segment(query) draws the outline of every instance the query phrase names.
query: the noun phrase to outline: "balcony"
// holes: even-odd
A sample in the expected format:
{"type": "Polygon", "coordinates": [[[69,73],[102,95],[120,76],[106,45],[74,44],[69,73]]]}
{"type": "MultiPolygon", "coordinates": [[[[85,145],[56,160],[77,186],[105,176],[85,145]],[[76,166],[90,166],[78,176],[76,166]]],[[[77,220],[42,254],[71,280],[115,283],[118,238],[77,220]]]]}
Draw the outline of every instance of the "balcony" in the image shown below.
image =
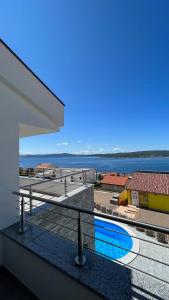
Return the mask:
{"type": "Polygon", "coordinates": [[[67,194],[72,192],[75,190],[80,191],[82,187],[86,187],[89,183],[93,184],[96,179],[96,173],[94,169],[71,169],[55,168],[51,169],[39,170],[28,168],[24,168],[26,169],[21,168],[20,174],[24,174],[20,178],[20,190],[26,190],[30,193],[35,192],[33,193],[40,194],[58,197],[63,196],[67,197],[67,194]]]}
{"type": "Polygon", "coordinates": [[[17,222],[3,231],[3,235],[5,248],[5,262],[26,286],[37,295],[41,299],[56,299],[58,295],[62,295],[62,299],[68,299],[71,295],[72,299],[78,299],[82,293],[81,298],[98,299],[168,299],[169,289],[169,266],[168,262],[169,256],[169,243],[158,242],[155,236],[160,234],[168,238],[169,233],[169,229],[123,218],[95,212],[86,208],[82,208],[62,201],[57,201],[55,195],[50,195],[43,194],[36,196],[37,191],[30,193],[26,190],[14,193],[20,197],[19,204],[20,216],[17,222]],[[120,231],[102,226],[95,223],[96,218],[100,218],[117,224],[126,229],[132,239],[133,244],[132,248],[128,248],[127,244],[123,244],[113,243],[98,237],[96,233],[96,227],[102,230],[107,230],[116,235],[117,239],[121,236],[126,236],[126,232],[120,231]],[[121,249],[128,252],[123,259],[113,258],[107,254],[99,252],[97,245],[98,242],[102,244],[102,249],[107,247],[113,247],[114,251],[121,249]],[[144,230],[151,232],[153,236],[145,236],[144,230]],[[10,248],[14,249],[12,253],[8,253],[10,248]],[[32,275],[35,282],[31,282],[32,275]],[[20,261],[21,266],[17,267],[20,261]],[[39,278],[34,277],[35,273],[39,278]]]}

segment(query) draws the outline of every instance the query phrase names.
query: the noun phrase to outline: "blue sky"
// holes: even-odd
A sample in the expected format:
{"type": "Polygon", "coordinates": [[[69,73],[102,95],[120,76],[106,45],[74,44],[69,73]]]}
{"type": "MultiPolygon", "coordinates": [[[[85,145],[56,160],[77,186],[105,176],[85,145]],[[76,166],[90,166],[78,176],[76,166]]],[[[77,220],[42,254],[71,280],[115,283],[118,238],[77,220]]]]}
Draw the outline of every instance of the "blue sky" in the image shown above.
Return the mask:
{"type": "Polygon", "coordinates": [[[69,152],[77,153],[129,151],[155,149],[169,149],[169,141],[168,137],[169,125],[169,1],[143,0],[50,0],[0,0],[0,36],[21,58],[65,103],[65,124],[59,133],[20,139],[20,153],[46,153],[69,152]]]}

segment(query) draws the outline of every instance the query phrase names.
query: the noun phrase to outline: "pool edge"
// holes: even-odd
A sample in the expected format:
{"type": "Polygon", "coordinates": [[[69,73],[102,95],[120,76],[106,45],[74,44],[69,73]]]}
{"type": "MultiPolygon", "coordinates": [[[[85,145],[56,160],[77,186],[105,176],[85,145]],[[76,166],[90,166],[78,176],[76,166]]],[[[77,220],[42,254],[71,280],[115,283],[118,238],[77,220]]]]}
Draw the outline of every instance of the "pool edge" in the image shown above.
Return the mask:
{"type": "Polygon", "coordinates": [[[127,265],[133,261],[137,256],[140,250],[140,247],[138,239],[135,233],[130,229],[128,225],[115,221],[106,219],[102,217],[96,217],[95,215],[95,219],[102,220],[106,222],[112,223],[117,225],[124,229],[130,236],[132,240],[132,247],[129,251],[135,252],[136,253],[132,253],[130,252],[125,255],[122,258],[114,259],[111,260],[127,265]]]}

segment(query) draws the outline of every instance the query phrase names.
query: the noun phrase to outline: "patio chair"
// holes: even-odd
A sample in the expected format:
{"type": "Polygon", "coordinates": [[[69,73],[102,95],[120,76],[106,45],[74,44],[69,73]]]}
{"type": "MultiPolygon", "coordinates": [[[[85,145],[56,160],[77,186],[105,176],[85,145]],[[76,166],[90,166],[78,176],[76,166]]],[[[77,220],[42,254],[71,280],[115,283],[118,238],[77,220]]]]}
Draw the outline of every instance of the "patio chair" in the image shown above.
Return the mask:
{"type": "Polygon", "coordinates": [[[98,210],[102,209],[101,208],[100,204],[96,203],[96,209],[98,210]]]}
{"type": "Polygon", "coordinates": [[[106,208],[107,215],[108,214],[112,214],[112,209],[108,207],[109,208],[106,208]]]}
{"type": "Polygon", "coordinates": [[[142,232],[146,231],[145,230],[144,228],[137,226],[136,225],[136,230],[142,232]]]}
{"type": "Polygon", "coordinates": [[[105,213],[106,213],[106,206],[102,205],[101,207],[101,211],[105,213]]]}
{"type": "Polygon", "coordinates": [[[169,236],[165,234],[160,232],[157,232],[156,235],[157,241],[161,242],[162,243],[166,243],[164,244],[168,243],[168,239],[169,241],[168,237],[169,236]]]}
{"type": "Polygon", "coordinates": [[[147,236],[154,237],[155,237],[155,232],[153,230],[147,229],[145,231],[147,236]]]}

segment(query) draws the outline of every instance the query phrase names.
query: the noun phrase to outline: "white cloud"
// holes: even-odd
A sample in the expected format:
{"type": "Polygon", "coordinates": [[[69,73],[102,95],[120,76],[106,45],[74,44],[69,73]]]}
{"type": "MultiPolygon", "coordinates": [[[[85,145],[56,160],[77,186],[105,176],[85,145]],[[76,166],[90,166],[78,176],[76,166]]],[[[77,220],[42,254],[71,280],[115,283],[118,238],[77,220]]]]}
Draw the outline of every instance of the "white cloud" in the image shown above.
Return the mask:
{"type": "Polygon", "coordinates": [[[103,153],[104,151],[104,149],[103,148],[99,148],[101,149],[97,149],[97,150],[93,152],[98,153],[103,153]]]}
{"type": "Polygon", "coordinates": [[[117,146],[118,147],[114,147],[111,149],[115,152],[118,151],[122,151],[122,149],[121,148],[117,146]]]}
{"type": "Polygon", "coordinates": [[[70,144],[67,142],[60,142],[62,143],[57,143],[57,146],[68,146],[70,144]]]}

